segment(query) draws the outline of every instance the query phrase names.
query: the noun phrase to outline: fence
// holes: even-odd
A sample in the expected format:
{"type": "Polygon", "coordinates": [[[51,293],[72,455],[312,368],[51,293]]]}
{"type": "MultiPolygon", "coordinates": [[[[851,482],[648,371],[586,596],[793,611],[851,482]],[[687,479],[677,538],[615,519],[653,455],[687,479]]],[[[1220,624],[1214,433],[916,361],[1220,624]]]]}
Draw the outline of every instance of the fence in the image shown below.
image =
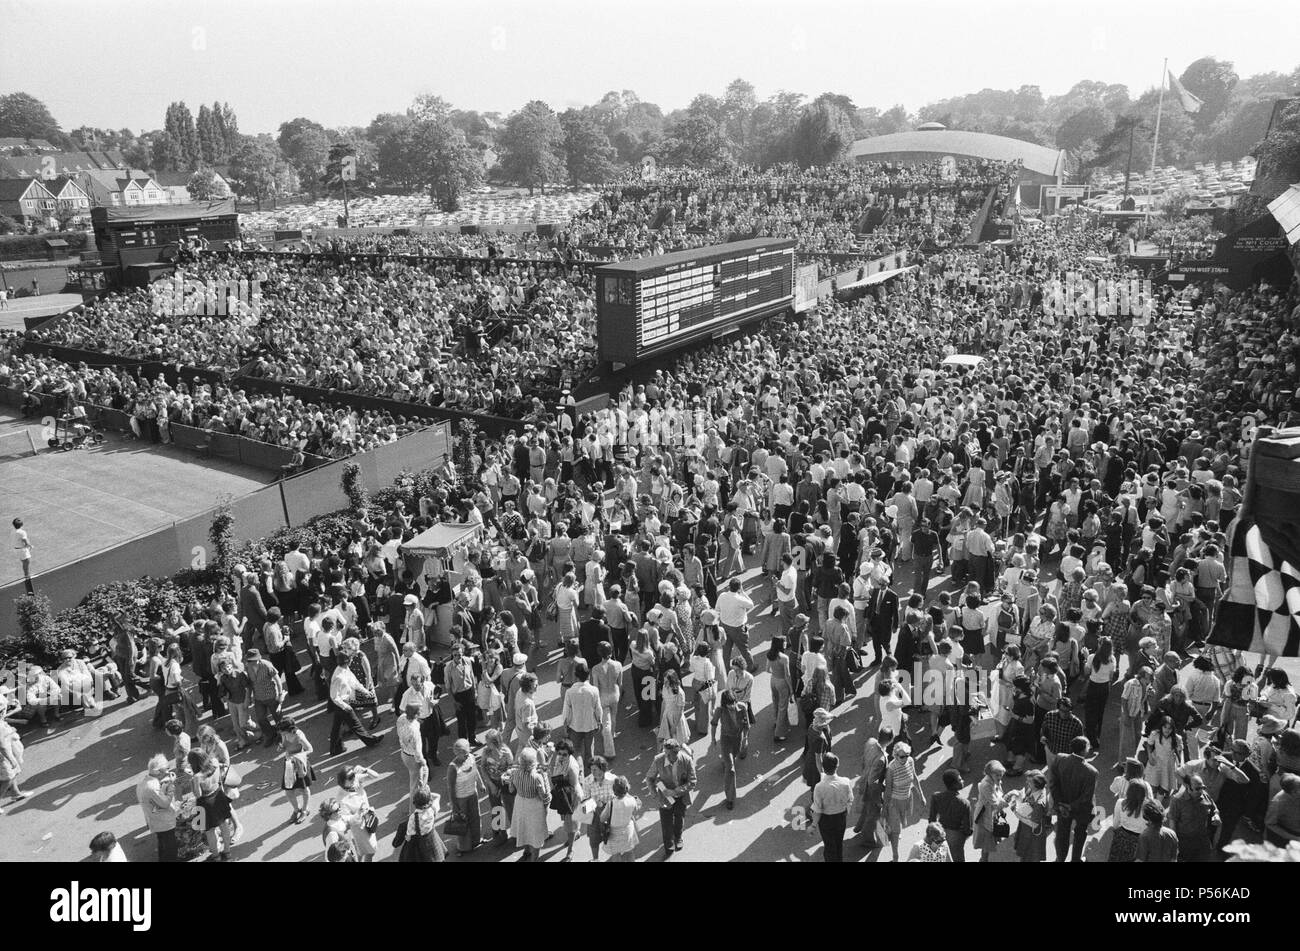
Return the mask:
{"type": "MultiPolygon", "coordinates": [[[[360,465],[363,484],[372,492],[390,485],[401,473],[443,466],[451,456],[451,427],[440,424],[412,433],[394,443],[312,469],[249,493],[232,502],[236,542],[255,541],[285,527],[300,525],[314,517],[348,507],[348,500],[341,487],[342,466],[348,461],[360,465]]],[[[81,559],[42,572],[33,580],[38,591],[48,596],[55,611],[74,607],[96,585],[144,576],[165,577],[184,569],[204,566],[210,553],[209,530],[215,508],[135,537],[81,559]]],[[[25,593],[22,581],[0,588],[0,630],[17,627],[14,599],[25,593]]]]}

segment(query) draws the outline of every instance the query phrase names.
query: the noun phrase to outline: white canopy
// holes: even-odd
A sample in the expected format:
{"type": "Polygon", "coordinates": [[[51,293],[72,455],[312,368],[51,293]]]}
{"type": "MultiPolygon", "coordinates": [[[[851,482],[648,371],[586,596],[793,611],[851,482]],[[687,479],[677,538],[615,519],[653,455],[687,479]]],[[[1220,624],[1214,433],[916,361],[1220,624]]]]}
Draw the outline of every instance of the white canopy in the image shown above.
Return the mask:
{"type": "Polygon", "coordinates": [[[982,363],[984,358],[978,355],[966,354],[955,354],[946,358],[942,361],[942,365],[947,366],[977,366],[982,363]]]}
{"type": "Polygon", "coordinates": [[[476,524],[438,523],[401,545],[400,550],[407,554],[425,557],[444,557],[456,548],[465,544],[477,537],[481,526],[476,524]]]}

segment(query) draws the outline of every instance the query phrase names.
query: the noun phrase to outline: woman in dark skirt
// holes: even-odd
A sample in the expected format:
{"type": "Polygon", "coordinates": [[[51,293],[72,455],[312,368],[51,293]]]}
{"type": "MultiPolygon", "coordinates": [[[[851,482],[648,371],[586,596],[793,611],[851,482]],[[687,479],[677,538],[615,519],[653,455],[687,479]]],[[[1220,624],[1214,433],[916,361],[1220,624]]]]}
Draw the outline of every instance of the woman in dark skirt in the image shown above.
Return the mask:
{"type": "Polygon", "coordinates": [[[986,620],[980,608],[982,603],[979,595],[969,595],[966,599],[961,615],[962,645],[965,656],[973,659],[981,656],[985,651],[985,640],[986,620]]]}
{"type": "Polygon", "coordinates": [[[581,779],[580,762],[575,756],[571,743],[566,739],[555,743],[553,760],[550,767],[551,797],[550,807],[563,819],[566,835],[566,853],[562,861],[570,862],[577,833],[577,821],[575,813],[581,800],[581,779]]]}
{"type": "Polygon", "coordinates": [[[1033,685],[1029,677],[1020,674],[1013,682],[1013,696],[1007,728],[1001,742],[1007,748],[1008,758],[1012,760],[1012,766],[1006,775],[1014,777],[1023,774],[1027,758],[1033,751],[1037,734],[1034,724],[1035,708],[1032,698],[1033,685]]]}
{"type": "Polygon", "coordinates": [[[447,850],[435,827],[437,819],[439,800],[427,787],[422,786],[416,790],[412,800],[412,811],[399,833],[399,862],[442,862],[446,858],[447,850]]]}
{"type": "Polygon", "coordinates": [[[193,791],[196,803],[203,816],[203,829],[210,851],[208,861],[228,861],[230,849],[237,839],[236,830],[238,826],[229,796],[223,782],[224,771],[218,761],[199,750],[192,750],[187,758],[193,774],[193,791]]]}

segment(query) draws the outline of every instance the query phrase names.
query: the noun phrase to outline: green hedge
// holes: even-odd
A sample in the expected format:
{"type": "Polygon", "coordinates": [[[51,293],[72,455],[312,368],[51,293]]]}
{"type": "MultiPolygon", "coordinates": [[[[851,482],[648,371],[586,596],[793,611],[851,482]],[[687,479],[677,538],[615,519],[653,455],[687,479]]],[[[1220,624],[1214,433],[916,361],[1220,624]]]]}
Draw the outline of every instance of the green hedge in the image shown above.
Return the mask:
{"type": "Polygon", "coordinates": [[[24,235],[0,235],[0,259],[12,260],[35,257],[45,257],[48,250],[45,241],[52,239],[62,239],[68,243],[67,253],[75,253],[87,250],[91,245],[91,234],[81,231],[24,235]]]}

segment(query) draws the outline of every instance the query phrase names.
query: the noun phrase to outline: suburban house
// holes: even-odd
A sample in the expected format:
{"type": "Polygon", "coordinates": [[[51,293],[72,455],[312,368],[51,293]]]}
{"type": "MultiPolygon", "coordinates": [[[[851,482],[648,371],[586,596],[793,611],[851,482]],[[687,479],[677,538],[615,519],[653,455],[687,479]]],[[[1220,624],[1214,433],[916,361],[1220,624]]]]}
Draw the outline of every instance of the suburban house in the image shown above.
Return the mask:
{"type": "Polygon", "coordinates": [[[13,155],[0,155],[0,178],[42,178],[48,175],[76,175],[81,172],[101,170],[113,170],[120,174],[127,172],[130,168],[119,150],[103,151],[67,152],[51,152],[37,155],[31,154],[19,156],[13,155]]]}
{"type": "Polygon", "coordinates": [[[67,215],[88,220],[91,206],[90,198],[84,189],[71,176],[61,176],[52,180],[42,181],[43,185],[56,200],[56,207],[59,218],[67,215]]]}
{"type": "MultiPolygon", "coordinates": [[[[153,175],[153,179],[168,192],[170,203],[187,203],[194,200],[188,189],[188,182],[194,173],[189,171],[176,171],[178,172],[160,173],[153,175]]],[[[216,178],[217,192],[215,197],[220,198],[230,197],[233,192],[227,180],[219,170],[211,169],[216,178]]]]}
{"type": "Polygon", "coordinates": [[[0,213],[16,220],[26,226],[33,220],[41,220],[53,216],[57,208],[57,200],[39,179],[3,178],[0,182],[0,213]]]}
{"type": "Polygon", "coordinates": [[[125,177],[117,177],[113,204],[127,206],[166,204],[170,201],[167,190],[146,173],[132,171],[125,177]]]}

